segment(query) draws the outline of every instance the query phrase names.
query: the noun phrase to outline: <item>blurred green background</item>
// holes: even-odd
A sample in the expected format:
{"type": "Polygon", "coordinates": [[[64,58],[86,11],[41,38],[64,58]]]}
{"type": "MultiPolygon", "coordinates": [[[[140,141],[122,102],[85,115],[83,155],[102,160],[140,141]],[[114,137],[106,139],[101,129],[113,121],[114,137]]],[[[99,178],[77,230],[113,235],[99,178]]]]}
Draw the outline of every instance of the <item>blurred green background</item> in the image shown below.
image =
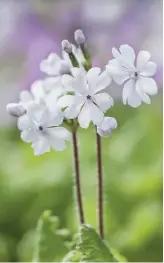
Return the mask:
{"type": "MultiPolygon", "coordinates": [[[[0,147],[0,261],[31,261],[35,238],[35,228],[39,217],[45,209],[51,209],[60,220],[60,227],[69,229],[72,235],[77,232],[78,228],[75,202],[74,197],[72,147],[69,143],[67,150],[63,152],[51,152],[39,157],[34,157],[32,147],[22,142],[14,120],[6,112],[6,104],[18,99],[20,90],[29,88],[32,82],[45,76],[39,71],[39,63],[51,52],[57,52],[61,55],[61,40],[68,39],[73,42],[73,34],[75,29],[82,28],[86,36],[89,49],[92,55],[93,65],[103,67],[112,57],[111,50],[114,45],[117,49],[121,44],[129,44],[135,49],[136,53],[141,50],[148,50],[152,55],[152,61],[157,62],[158,68],[155,78],[159,88],[159,94],[152,98],[152,105],[143,105],[136,109],[123,105],[120,99],[122,88],[112,85],[111,94],[115,100],[115,105],[109,112],[109,116],[115,117],[118,122],[118,127],[109,138],[103,140],[104,199],[105,213],[105,233],[107,244],[116,249],[131,262],[162,262],[162,83],[162,0],[156,0],[58,0],[0,0],[0,7],[0,147]]],[[[94,130],[91,126],[89,130],[79,129],[80,164],[83,195],[86,222],[97,228],[96,211],[97,188],[96,165],[96,150],[94,130]]],[[[56,261],[65,256],[65,252],[59,245],[53,248],[56,249],[56,261]]]]}

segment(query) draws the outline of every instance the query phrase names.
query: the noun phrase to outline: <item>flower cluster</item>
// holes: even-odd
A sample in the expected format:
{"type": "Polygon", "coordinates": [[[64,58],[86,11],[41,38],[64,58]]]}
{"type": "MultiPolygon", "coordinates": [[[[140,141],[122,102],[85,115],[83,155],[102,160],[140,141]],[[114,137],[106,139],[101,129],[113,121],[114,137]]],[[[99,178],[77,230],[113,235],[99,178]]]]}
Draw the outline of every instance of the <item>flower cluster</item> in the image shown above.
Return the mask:
{"type": "Polygon", "coordinates": [[[77,129],[78,125],[82,128],[88,128],[91,122],[96,127],[97,132],[100,136],[107,137],[111,135],[112,130],[117,127],[117,122],[114,118],[105,116],[105,113],[115,104],[112,98],[108,93],[108,87],[112,85],[112,80],[123,87],[122,97],[123,103],[134,107],[138,107],[143,102],[150,104],[150,95],[157,94],[157,86],[155,82],[151,77],[156,73],[156,64],[150,61],[150,53],[146,51],[140,51],[136,59],[133,48],[127,45],[121,45],[119,51],[115,48],[112,49],[113,59],[108,63],[103,71],[97,67],[92,67],[91,58],[86,46],[84,33],[80,30],[76,30],[74,36],[77,47],[73,45],[67,40],[62,40],[62,58],[53,52],[49,56],[40,63],[40,70],[47,75],[44,79],[35,81],[31,86],[30,91],[22,91],[20,94],[20,99],[18,103],[11,103],[7,105],[7,111],[13,116],[18,117],[18,127],[21,132],[21,137],[23,141],[31,143],[34,150],[35,155],[39,155],[45,152],[49,152],[51,147],[58,151],[65,149],[66,145],[65,141],[71,140],[71,134],[65,127],[61,127],[62,123],[67,126],[72,130],[77,129]]]}

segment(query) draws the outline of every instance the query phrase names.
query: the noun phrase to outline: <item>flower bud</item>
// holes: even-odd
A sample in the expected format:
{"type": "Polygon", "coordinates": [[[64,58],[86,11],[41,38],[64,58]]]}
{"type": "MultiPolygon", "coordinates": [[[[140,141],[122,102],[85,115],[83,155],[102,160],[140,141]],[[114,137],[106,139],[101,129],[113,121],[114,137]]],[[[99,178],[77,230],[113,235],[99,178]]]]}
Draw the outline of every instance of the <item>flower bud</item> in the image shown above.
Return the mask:
{"type": "Polygon", "coordinates": [[[72,53],[72,44],[67,40],[63,40],[62,43],[62,47],[65,52],[69,54],[72,53]]]}
{"type": "Polygon", "coordinates": [[[61,63],[59,71],[61,75],[68,74],[70,74],[70,63],[67,61],[63,61],[65,60],[61,61],[61,63]]]}
{"type": "Polygon", "coordinates": [[[100,126],[101,127],[97,127],[97,132],[100,136],[104,137],[108,137],[112,134],[112,130],[117,128],[117,122],[115,118],[111,117],[104,117],[104,119],[100,126]]]}
{"type": "Polygon", "coordinates": [[[74,36],[75,42],[79,45],[81,45],[85,43],[85,38],[84,34],[82,30],[79,29],[74,32],[74,36]]]}
{"type": "Polygon", "coordinates": [[[12,116],[17,117],[19,117],[25,114],[26,112],[26,111],[23,107],[23,106],[18,103],[10,103],[8,104],[7,104],[6,108],[8,113],[12,116]]]}

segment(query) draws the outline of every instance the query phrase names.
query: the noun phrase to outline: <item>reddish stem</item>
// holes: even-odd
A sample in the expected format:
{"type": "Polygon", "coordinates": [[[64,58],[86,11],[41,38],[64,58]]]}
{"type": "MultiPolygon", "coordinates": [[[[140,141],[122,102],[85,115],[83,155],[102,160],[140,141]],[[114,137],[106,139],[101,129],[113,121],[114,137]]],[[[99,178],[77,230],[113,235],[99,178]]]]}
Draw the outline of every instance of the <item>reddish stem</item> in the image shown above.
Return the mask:
{"type": "Polygon", "coordinates": [[[82,200],[81,191],[80,181],[79,164],[78,148],[77,137],[76,130],[74,130],[73,132],[72,130],[73,145],[74,157],[74,161],[75,177],[75,184],[76,190],[77,200],[79,215],[80,223],[83,224],[85,220],[84,221],[84,216],[82,200]]]}
{"type": "Polygon", "coordinates": [[[103,182],[102,167],[101,150],[101,139],[100,135],[99,135],[96,130],[97,149],[97,163],[98,181],[98,218],[99,232],[100,236],[104,239],[104,233],[103,216],[103,182]]]}

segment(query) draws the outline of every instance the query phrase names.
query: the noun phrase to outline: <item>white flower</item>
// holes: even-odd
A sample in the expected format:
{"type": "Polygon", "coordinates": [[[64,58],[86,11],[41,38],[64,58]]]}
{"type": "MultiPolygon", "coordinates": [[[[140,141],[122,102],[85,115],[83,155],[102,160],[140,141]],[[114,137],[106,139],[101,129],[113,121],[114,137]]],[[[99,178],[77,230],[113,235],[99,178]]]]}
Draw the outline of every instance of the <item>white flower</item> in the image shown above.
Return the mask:
{"type": "Polygon", "coordinates": [[[51,147],[58,151],[61,151],[65,149],[66,145],[65,141],[71,139],[71,134],[68,130],[63,127],[57,127],[62,123],[63,119],[62,113],[57,110],[57,111],[52,112],[47,108],[45,103],[43,101],[39,104],[33,103],[28,107],[27,114],[24,115],[18,118],[18,127],[21,131],[21,139],[26,142],[28,143],[32,143],[32,147],[34,150],[35,155],[40,155],[46,152],[49,152],[51,147]]]}
{"type": "Polygon", "coordinates": [[[38,103],[41,101],[39,100],[44,100],[47,104],[48,108],[52,110],[57,101],[58,98],[63,94],[65,90],[63,86],[61,81],[61,77],[49,77],[42,80],[38,80],[33,83],[29,91],[27,90],[21,92],[20,95],[20,99],[19,104],[24,108],[27,110],[30,104],[34,102],[38,103]]]}
{"type": "Polygon", "coordinates": [[[65,88],[74,90],[74,95],[65,95],[59,99],[57,105],[62,108],[66,108],[64,112],[66,118],[71,119],[78,117],[78,122],[82,128],[87,128],[91,121],[96,125],[100,125],[103,120],[104,116],[104,112],[106,112],[113,104],[113,100],[110,95],[104,92],[102,93],[98,93],[107,87],[111,81],[110,77],[105,73],[100,74],[100,68],[91,68],[86,74],[80,69],[76,69],[73,74],[73,76],[67,75],[62,76],[62,82],[65,88]]]}
{"type": "Polygon", "coordinates": [[[157,86],[155,81],[151,78],[155,73],[157,67],[155,63],[150,61],[151,56],[149,52],[145,51],[140,51],[136,58],[133,48],[127,45],[121,45],[119,51],[115,48],[112,49],[112,52],[115,59],[111,60],[106,67],[107,70],[117,84],[124,84],[123,92],[122,97],[123,95],[123,103],[128,104],[133,107],[138,107],[142,101],[150,105],[150,100],[149,95],[155,95],[157,92],[157,86]],[[135,64],[135,57],[137,62],[135,64]]]}
{"type": "Polygon", "coordinates": [[[115,118],[109,117],[104,117],[104,119],[100,126],[97,126],[97,132],[100,136],[105,137],[107,137],[111,135],[112,131],[112,130],[117,128],[117,122],[115,118]]]}

